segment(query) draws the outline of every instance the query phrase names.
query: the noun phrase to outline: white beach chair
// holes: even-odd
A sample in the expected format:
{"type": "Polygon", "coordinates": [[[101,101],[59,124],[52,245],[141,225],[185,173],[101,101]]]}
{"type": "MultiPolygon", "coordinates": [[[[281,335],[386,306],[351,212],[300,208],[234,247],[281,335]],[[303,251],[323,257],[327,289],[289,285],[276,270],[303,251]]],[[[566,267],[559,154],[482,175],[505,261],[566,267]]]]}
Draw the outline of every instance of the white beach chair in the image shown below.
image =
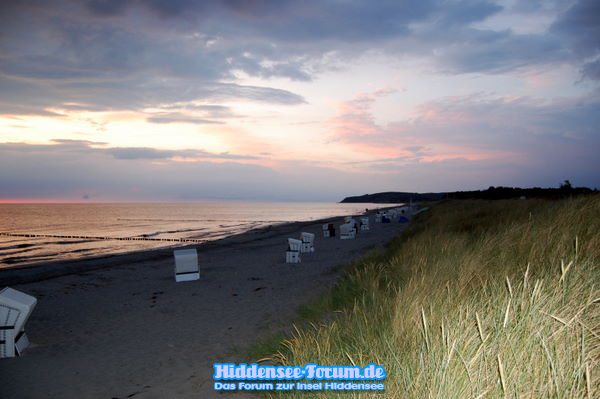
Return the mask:
{"type": "Polygon", "coordinates": [[[322,225],[323,235],[323,237],[330,237],[329,224],[328,225],[327,223],[322,225]]]}
{"type": "Polygon", "coordinates": [[[291,238],[288,238],[288,249],[286,252],[286,263],[301,263],[300,252],[302,246],[302,242],[303,241],[291,238]]]}
{"type": "Polygon", "coordinates": [[[340,239],[354,239],[356,236],[356,229],[355,229],[353,224],[349,223],[345,223],[341,225],[340,226],[340,239]]]}
{"type": "Polygon", "coordinates": [[[301,250],[302,253],[314,252],[314,244],[315,234],[311,233],[303,232],[301,234],[301,239],[302,243],[301,250]]]}
{"type": "Polygon", "coordinates": [[[357,221],[353,218],[349,216],[345,216],[347,217],[344,217],[344,223],[352,225],[356,233],[358,230],[358,225],[357,221]]]}
{"type": "Polygon", "coordinates": [[[183,249],[179,250],[174,250],[175,266],[175,278],[176,282],[189,281],[197,280],[200,278],[197,253],[196,249],[183,249]]]}
{"type": "Polygon", "coordinates": [[[369,218],[367,217],[363,217],[361,218],[360,219],[360,229],[364,231],[369,230],[369,218]]]}
{"type": "Polygon", "coordinates": [[[29,341],[25,333],[24,328],[25,324],[34,308],[38,300],[34,297],[19,291],[6,287],[0,291],[0,358],[20,356],[25,348],[29,345],[29,341]]]}

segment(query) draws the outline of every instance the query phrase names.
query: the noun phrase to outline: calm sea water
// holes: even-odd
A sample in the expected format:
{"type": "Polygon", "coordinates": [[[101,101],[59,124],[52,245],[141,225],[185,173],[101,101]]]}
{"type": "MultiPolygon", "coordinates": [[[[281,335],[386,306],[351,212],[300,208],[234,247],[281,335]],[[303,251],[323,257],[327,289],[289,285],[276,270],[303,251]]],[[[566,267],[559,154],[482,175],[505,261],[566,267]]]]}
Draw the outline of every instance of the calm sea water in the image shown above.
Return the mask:
{"type": "Polygon", "coordinates": [[[214,240],[264,226],[295,221],[309,221],[334,216],[359,214],[366,208],[374,209],[382,206],[375,204],[298,203],[234,202],[218,203],[214,202],[195,203],[132,203],[110,204],[0,204],[0,268],[52,260],[69,259],[188,244],[176,240],[191,240],[201,242],[214,240]]]}

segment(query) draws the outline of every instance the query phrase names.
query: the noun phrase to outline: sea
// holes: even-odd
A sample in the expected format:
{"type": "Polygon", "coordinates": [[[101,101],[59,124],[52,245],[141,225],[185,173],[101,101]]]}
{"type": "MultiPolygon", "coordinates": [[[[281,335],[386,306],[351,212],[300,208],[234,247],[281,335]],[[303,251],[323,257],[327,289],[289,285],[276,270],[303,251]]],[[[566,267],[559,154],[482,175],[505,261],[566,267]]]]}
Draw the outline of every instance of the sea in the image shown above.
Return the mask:
{"type": "Polygon", "coordinates": [[[74,259],[144,250],[187,245],[213,241],[267,226],[299,221],[308,221],[337,216],[358,215],[364,212],[365,208],[374,209],[391,205],[371,204],[326,203],[304,202],[300,203],[284,202],[235,202],[155,203],[104,203],[0,204],[0,268],[13,267],[48,261],[74,259]]]}

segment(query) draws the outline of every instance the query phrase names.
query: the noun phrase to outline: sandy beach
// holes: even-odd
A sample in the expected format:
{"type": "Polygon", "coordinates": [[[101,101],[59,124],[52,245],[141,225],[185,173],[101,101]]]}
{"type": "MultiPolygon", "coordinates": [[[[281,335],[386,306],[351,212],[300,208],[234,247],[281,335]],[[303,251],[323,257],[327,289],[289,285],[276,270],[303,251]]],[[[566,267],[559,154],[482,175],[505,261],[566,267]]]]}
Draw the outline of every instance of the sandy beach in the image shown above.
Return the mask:
{"type": "MultiPolygon", "coordinates": [[[[32,344],[20,358],[0,359],[0,397],[16,399],[57,398],[208,398],[224,396],[213,389],[213,363],[255,361],[243,358],[244,349],[258,339],[290,327],[298,307],[331,287],[338,274],[328,272],[331,268],[357,258],[367,251],[375,250],[402,231],[404,224],[375,224],[371,214],[371,230],[359,233],[355,240],[322,237],[322,221],[285,224],[198,246],[201,280],[176,284],[174,280],[172,250],[160,250],[26,268],[18,271],[0,271],[0,286],[7,285],[35,296],[39,301],[25,328],[32,344]],[[301,231],[315,233],[315,253],[302,254],[302,264],[285,264],[285,253],[288,237],[298,238],[301,231]]],[[[229,397],[248,397],[247,393],[233,393],[229,397]]],[[[331,219],[338,227],[343,218],[331,219]]]]}

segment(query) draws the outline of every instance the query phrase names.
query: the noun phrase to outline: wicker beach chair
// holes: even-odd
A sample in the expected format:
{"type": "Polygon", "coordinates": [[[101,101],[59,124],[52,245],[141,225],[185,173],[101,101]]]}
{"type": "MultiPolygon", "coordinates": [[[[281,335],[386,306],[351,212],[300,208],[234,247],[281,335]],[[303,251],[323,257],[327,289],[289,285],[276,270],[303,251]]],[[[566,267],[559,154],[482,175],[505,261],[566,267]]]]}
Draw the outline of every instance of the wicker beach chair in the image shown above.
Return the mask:
{"type": "Polygon", "coordinates": [[[354,239],[356,236],[356,230],[354,224],[350,223],[345,223],[341,225],[340,226],[340,239],[354,239]]]}
{"type": "Polygon", "coordinates": [[[303,241],[291,238],[288,238],[288,249],[286,252],[286,263],[301,263],[300,253],[303,241]]]}
{"type": "Polygon", "coordinates": [[[369,230],[369,218],[367,217],[363,217],[361,218],[360,219],[360,229],[363,231],[369,230]]]}
{"type": "Polygon", "coordinates": [[[301,234],[301,239],[302,243],[301,250],[302,253],[314,252],[314,246],[315,234],[311,233],[303,232],[301,234]]]}
{"type": "Polygon", "coordinates": [[[37,302],[36,298],[17,290],[7,287],[0,291],[0,358],[20,356],[25,348],[29,345],[29,341],[24,331],[24,327],[37,302]]]}
{"type": "Polygon", "coordinates": [[[200,277],[199,270],[197,253],[196,249],[183,249],[181,250],[174,250],[175,266],[175,278],[176,282],[199,280],[200,277]]]}

